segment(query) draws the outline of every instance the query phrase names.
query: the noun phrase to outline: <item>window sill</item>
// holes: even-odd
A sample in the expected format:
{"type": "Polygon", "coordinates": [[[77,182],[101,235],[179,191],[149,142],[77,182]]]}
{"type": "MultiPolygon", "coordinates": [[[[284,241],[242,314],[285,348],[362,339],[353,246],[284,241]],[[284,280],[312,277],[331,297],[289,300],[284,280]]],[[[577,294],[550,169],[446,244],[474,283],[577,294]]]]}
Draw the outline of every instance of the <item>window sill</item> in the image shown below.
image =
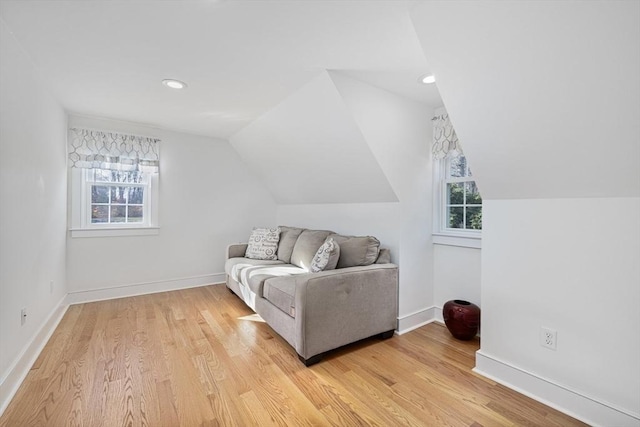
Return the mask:
{"type": "Polygon", "coordinates": [[[84,229],[70,229],[71,237],[74,238],[110,237],[135,236],[159,235],[159,227],[123,227],[121,228],[104,228],[100,229],[96,228],[84,229]]]}
{"type": "Polygon", "coordinates": [[[433,233],[433,243],[438,245],[442,245],[462,247],[480,249],[482,248],[482,241],[480,235],[463,235],[451,233],[433,233]]]}

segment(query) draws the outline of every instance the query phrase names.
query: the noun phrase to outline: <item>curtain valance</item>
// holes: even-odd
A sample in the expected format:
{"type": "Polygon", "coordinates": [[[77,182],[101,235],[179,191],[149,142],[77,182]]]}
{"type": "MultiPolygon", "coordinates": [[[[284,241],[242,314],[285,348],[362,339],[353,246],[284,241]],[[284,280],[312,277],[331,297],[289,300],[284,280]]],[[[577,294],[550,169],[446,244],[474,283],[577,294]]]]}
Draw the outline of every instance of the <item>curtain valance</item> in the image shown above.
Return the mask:
{"type": "Polygon", "coordinates": [[[92,169],[102,169],[128,171],[139,171],[149,173],[157,173],[159,169],[159,139],[154,138],[77,128],[71,128],[68,143],[68,155],[70,167],[92,169]]]}
{"type": "Polygon", "coordinates": [[[433,141],[432,152],[435,159],[442,159],[448,157],[457,157],[463,153],[459,143],[458,138],[447,113],[444,113],[433,117],[433,141]]]}

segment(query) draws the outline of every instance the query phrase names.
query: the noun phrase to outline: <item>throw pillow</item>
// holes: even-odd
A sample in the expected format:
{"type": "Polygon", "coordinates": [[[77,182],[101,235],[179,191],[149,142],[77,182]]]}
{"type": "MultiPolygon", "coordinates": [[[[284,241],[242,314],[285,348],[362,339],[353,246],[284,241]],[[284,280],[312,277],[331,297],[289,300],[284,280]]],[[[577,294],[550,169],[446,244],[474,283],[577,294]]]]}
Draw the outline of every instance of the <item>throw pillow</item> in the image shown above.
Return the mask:
{"type": "Polygon", "coordinates": [[[344,268],[358,266],[366,266],[374,263],[378,256],[380,241],[374,237],[370,236],[344,236],[335,234],[330,236],[340,245],[341,251],[340,258],[338,262],[337,268],[344,268]]]}
{"type": "Polygon", "coordinates": [[[277,260],[277,251],[280,234],[280,228],[258,228],[254,227],[249,238],[248,244],[245,255],[246,258],[264,260],[277,260]]]}
{"type": "Polygon", "coordinates": [[[323,245],[318,250],[312,260],[310,270],[313,273],[322,271],[335,269],[340,255],[340,248],[333,238],[327,238],[323,245]]]}

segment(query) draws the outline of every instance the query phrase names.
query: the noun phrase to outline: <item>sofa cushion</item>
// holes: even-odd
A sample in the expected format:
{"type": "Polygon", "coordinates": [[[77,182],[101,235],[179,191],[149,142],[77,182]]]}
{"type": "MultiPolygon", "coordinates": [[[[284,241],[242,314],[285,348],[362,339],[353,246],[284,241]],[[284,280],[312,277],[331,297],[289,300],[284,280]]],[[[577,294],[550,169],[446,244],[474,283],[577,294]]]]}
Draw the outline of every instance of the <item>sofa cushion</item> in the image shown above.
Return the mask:
{"type": "Polygon", "coordinates": [[[340,248],[339,246],[332,237],[328,237],[320,248],[319,248],[311,262],[310,271],[315,273],[326,270],[332,270],[336,268],[340,253],[340,248]]]}
{"type": "Polygon", "coordinates": [[[290,262],[294,246],[298,238],[304,229],[300,228],[284,226],[280,226],[281,233],[277,251],[277,259],[282,261],[286,263],[290,262]]]}
{"type": "Polygon", "coordinates": [[[297,239],[291,257],[290,263],[296,265],[309,271],[312,260],[319,248],[324,242],[329,235],[334,234],[333,232],[324,230],[304,230],[297,239]]]}
{"type": "Polygon", "coordinates": [[[263,294],[264,298],[283,312],[291,317],[295,317],[295,296],[296,284],[295,280],[280,280],[274,281],[266,280],[264,283],[263,294]]]}
{"type": "Polygon", "coordinates": [[[380,248],[378,257],[375,263],[380,264],[391,263],[391,257],[390,250],[387,248],[380,248]]]}
{"type": "Polygon", "coordinates": [[[342,268],[358,266],[365,266],[373,264],[378,257],[380,241],[376,238],[371,236],[344,236],[335,234],[330,236],[340,245],[340,256],[338,261],[337,268],[342,268]]]}
{"type": "Polygon", "coordinates": [[[241,257],[235,258],[229,258],[225,263],[225,273],[235,280],[236,282],[240,282],[240,274],[243,269],[248,267],[259,266],[285,264],[281,261],[275,260],[255,260],[247,258],[241,257]]]}
{"type": "Polygon", "coordinates": [[[248,241],[248,246],[245,255],[246,258],[263,260],[277,260],[277,254],[276,256],[280,234],[280,228],[258,228],[254,227],[248,241]]]}
{"type": "Polygon", "coordinates": [[[248,286],[252,292],[261,297],[264,295],[263,286],[265,281],[274,277],[288,276],[306,273],[305,270],[290,264],[279,264],[281,265],[263,266],[255,266],[242,269],[240,273],[240,282],[246,286],[248,286]]]}

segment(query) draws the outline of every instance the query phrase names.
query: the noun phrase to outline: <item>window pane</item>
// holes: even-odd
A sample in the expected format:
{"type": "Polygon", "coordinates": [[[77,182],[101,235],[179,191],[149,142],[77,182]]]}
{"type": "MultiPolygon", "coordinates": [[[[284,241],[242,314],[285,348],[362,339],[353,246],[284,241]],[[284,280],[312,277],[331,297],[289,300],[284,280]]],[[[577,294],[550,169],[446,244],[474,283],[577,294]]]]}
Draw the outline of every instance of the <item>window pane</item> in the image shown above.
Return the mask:
{"type": "Polygon", "coordinates": [[[133,223],[138,222],[142,222],[143,218],[143,207],[141,206],[129,206],[128,209],[128,220],[127,222],[133,223]]]}
{"type": "Polygon", "coordinates": [[[92,186],[91,193],[91,203],[109,203],[109,186],[92,186]]]}
{"type": "Polygon", "coordinates": [[[447,205],[461,204],[465,203],[464,202],[464,183],[447,183],[447,205]]]}
{"type": "Polygon", "coordinates": [[[464,228],[464,221],[463,217],[464,207],[450,207],[447,211],[447,223],[449,228],[464,228]]]}
{"type": "Polygon", "coordinates": [[[128,187],[111,187],[111,203],[125,204],[127,200],[128,194],[128,187]]]}
{"type": "Polygon", "coordinates": [[[142,187],[130,187],[129,190],[128,202],[131,204],[142,204],[143,202],[143,198],[144,188],[142,187]]]}
{"type": "Polygon", "coordinates": [[[97,206],[93,205],[91,209],[91,223],[108,223],[108,212],[109,206],[97,206]]]}
{"type": "Polygon", "coordinates": [[[463,156],[458,156],[449,160],[449,177],[463,177],[467,175],[465,175],[466,167],[466,158],[463,156]]]}
{"type": "Polygon", "coordinates": [[[482,204],[482,199],[475,182],[471,181],[469,182],[465,182],[466,200],[466,204],[482,204]]]}
{"type": "Polygon", "coordinates": [[[466,213],[466,229],[482,230],[482,214],[481,207],[468,207],[466,213]]]}
{"type": "Polygon", "coordinates": [[[122,223],[126,221],[126,206],[111,206],[111,223],[122,223]]]}

